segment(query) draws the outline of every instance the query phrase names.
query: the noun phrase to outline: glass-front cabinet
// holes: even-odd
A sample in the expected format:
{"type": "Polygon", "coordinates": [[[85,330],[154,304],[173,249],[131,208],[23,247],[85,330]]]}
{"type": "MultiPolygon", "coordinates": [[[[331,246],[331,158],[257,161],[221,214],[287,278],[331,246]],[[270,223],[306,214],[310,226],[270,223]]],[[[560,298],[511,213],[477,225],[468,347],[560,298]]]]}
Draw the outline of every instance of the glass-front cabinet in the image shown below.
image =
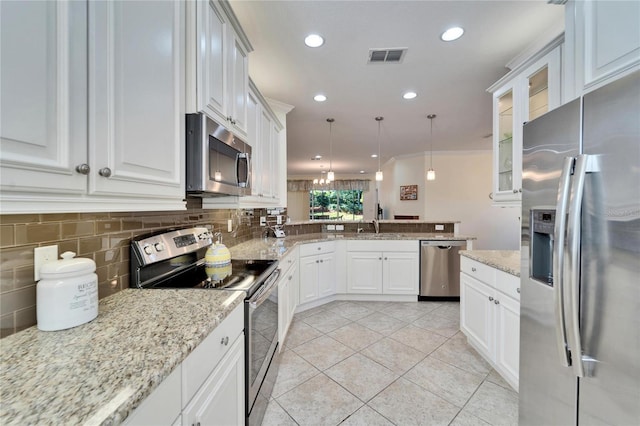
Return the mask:
{"type": "Polygon", "coordinates": [[[506,205],[519,205],[521,201],[523,130],[523,124],[538,117],[560,105],[560,43],[556,41],[556,45],[552,45],[508,74],[487,90],[493,93],[493,189],[491,196],[495,204],[506,205]]]}

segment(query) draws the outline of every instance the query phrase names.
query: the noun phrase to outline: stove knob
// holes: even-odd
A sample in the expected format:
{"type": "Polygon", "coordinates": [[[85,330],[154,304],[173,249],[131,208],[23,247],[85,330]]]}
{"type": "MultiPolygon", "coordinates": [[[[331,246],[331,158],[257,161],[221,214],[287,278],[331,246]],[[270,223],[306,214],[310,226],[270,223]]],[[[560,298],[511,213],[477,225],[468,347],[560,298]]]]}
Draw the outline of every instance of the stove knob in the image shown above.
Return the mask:
{"type": "Polygon", "coordinates": [[[156,243],[155,246],[156,251],[159,252],[163,251],[165,248],[164,244],[162,243],[156,243]]]}
{"type": "Polygon", "coordinates": [[[204,240],[209,238],[209,233],[203,233],[198,236],[198,237],[200,240],[204,240]]]}
{"type": "Polygon", "coordinates": [[[146,254],[149,255],[153,254],[153,247],[150,245],[146,245],[143,249],[146,254]]]}

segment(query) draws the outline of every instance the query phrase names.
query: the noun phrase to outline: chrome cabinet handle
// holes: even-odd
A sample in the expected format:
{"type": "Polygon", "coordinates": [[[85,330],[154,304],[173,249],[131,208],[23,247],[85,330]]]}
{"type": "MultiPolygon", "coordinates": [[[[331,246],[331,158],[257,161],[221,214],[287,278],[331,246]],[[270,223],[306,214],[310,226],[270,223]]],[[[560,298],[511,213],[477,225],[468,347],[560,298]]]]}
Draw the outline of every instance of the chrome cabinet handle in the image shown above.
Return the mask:
{"type": "Polygon", "coordinates": [[[323,263],[323,260],[321,258],[320,263],[323,263]]]}
{"type": "Polygon", "coordinates": [[[492,301],[495,299],[491,296],[490,295],[488,299],[490,300],[488,301],[492,301]]]}
{"type": "Polygon", "coordinates": [[[387,256],[386,258],[385,256],[384,260],[388,260],[387,256]]]}
{"type": "Polygon", "coordinates": [[[566,218],[569,201],[571,171],[573,167],[574,157],[565,157],[562,168],[561,176],[559,181],[556,210],[556,217],[554,227],[554,240],[552,257],[554,302],[556,337],[556,343],[559,353],[562,366],[567,367],[571,366],[571,360],[568,343],[565,312],[564,279],[565,251],[566,218]]]}
{"type": "Polygon", "coordinates": [[[471,268],[472,272],[476,272],[476,268],[474,267],[471,268]]]}
{"type": "Polygon", "coordinates": [[[76,166],[75,170],[80,174],[84,175],[88,175],[90,171],[90,166],[87,164],[86,163],[76,166]]]}
{"type": "Polygon", "coordinates": [[[516,291],[519,295],[521,291],[520,288],[517,288],[516,291]]]}
{"type": "Polygon", "coordinates": [[[101,169],[98,172],[99,175],[105,177],[105,178],[109,178],[111,176],[112,172],[110,168],[106,167],[101,169]]]}
{"type": "Polygon", "coordinates": [[[520,193],[522,193],[522,188],[519,188],[518,191],[520,193]]]}
{"type": "Polygon", "coordinates": [[[513,189],[513,192],[514,194],[519,192],[518,191],[517,189],[513,189]]]}
{"type": "Polygon", "coordinates": [[[495,299],[494,302],[494,304],[498,305],[500,303],[499,300],[495,299]]]}
{"type": "Polygon", "coordinates": [[[321,250],[321,247],[317,247],[317,250],[321,250]]]}
{"type": "Polygon", "coordinates": [[[380,260],[382,260],[382,257],[377,258],[380,260]]]}
{"type": "Polygon", "coordinates": [[[227,336],[226,336],[221,339],[221,344],[227,346],[229,341],[229,337],[227,336]]]}
{"type": "Polygon", "coordinates": [[[319,260],[316,260],[315,263],[319,263],[319,260]]]}
{"type": "Polygon", "coordinates": [[[288,278],[288,280],[292,280],[292,276],[291,274],[288,278]]]}

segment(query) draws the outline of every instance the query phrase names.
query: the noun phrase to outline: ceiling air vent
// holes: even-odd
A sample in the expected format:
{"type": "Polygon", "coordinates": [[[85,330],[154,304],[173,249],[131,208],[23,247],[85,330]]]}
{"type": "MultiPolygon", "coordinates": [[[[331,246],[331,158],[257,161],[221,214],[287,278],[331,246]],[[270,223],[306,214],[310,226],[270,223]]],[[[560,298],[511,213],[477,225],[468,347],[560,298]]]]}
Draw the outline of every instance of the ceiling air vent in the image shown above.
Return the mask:
{"type": "Polygon", "coordinates": [[[368,63],[401,63],[405,55],[407,48],[388,48],[386,49],[369,49],[369,56],[368,63]]]}

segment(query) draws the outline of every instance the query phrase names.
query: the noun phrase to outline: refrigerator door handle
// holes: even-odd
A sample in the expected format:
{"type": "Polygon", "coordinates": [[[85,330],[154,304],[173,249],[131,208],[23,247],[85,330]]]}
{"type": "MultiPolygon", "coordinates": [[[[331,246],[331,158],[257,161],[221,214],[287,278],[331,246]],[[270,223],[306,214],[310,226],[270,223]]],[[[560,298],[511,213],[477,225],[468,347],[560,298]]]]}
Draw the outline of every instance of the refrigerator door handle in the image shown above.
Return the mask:
{"type": "Polygon", "coordinates": [[[574,178],[569,207],[567,229],[567,252],[568,267],[566,271],[568,285],[565,289],[565,297],[569,303],[569,346],[571,350],[574,373],[577,377],[585,377],[585,362],[589,363],[595,360],[583,355],[580,325],[580,250],[581,212],[586,174],[599,171],[598,156],[582,154],[577,157],[575,165],[574,178]]]}
{"type": "Polygon", "coordinates": [[[574,157],[565,157],[562,168],[562,173],[559,181],[554,229],[553,262],[554,300],[554,305],[556,329],[556,340],[562,366],[567,367],[571,366],[571,357],[567,342],[567,332],[565,316],[564,277],[564,268],[566,221],[569,199],[571,174],[574,162],[574,157]]]}

